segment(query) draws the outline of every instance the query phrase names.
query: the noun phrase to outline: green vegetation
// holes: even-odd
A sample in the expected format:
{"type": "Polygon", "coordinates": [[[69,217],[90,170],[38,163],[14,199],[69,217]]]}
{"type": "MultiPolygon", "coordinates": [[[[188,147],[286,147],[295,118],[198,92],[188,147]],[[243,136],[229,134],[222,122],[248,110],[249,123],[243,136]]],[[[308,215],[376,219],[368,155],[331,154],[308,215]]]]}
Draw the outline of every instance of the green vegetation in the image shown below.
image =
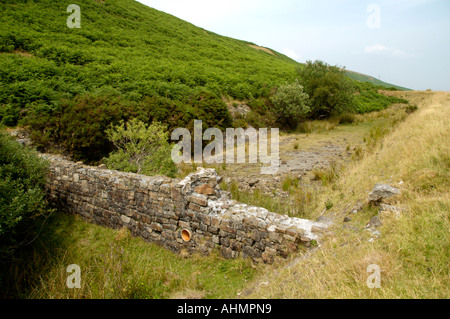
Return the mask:
{"type": "Polygon", "coordinates": [[[242,291],[247,283],[259,273],[247,259],[227,260],[221,257],[219,251],[208,257],[199,255],[189,256],[176,254],[158,245],[144,242],[141,238],[132,238],[125,228],[119,231],[101,227],[84,222],[78,217],[55,212],[48,220],[41,232],[39,239],[25,249],[18,250],[14,263],[0,265],[5,277],[1,284],[0,297],[5,298],[63,299],[153,299],[176,298],[221,298],[225,299],[236,298],[238,293],[242,291]],[[65,283],[70,274],[66,270],[70,264],[79,264],[81,272],[81,289],[69,289],[65,283]]]}
{"type": "MultiPolygon", "coordinates": [[[[76,114],[87,107],[94,108],[93,115],[101,116],[95,107],[116,107],[116,112],[111,111],[109,122],[129,119],[127,108],[138,108],[149,117],[144,120],[149,123],[154,119],[165,122],[169,127],[186,126],[194,119],[201,119],[216,127],[231,126],[231,118],[220,97],[227,96],[237,99],[256,99],[269,96],[271,89],[279,83],[294,79],[297,63],[278,53],[271,54],[251,47],[251,43],[236,40],[211,33],[174,17],[130,0],[118,0],[103,2],[79,1],[82,20],[81,29],[69,29],[66,25],[67,16],[65,3],[44,0],[19,3],[1,2],[0,7],[3,13],[0,22],[2,30],[7,30],[0,38],[0,76],[3,86],[0,95],[0,121],[13,126],[19,122],[30,126],[36,135],[52,135],[38,123],[36,118],[43,116],[57,123],[57,117],[66,116],[70,119],[71,107],[76,114]]],[[[80,157],[99,159],[100,155],[91,156],[89,151],[74,150],[63,145],[66,150],[80,157]]],[[[84,127],[84,118],[79,119],[78,126],[84,127]]],[[[73,145],[89,144],[82,140],[73,145]]],[[[62,130],[71,123],[61,123],[62,130]]],[[[94,118],[94,122],[102,122],[102,118],[94,118]]],[[[92,149],[97,149],[99,145],[92,145],[92,149]]]]}
{"type": "Polygon", "coordinates": [[[278,117],[280,123],[284,123],[288,127],[296,127],[301,120],[305,118],[310,111],[310,109],[307,105],[307,103],[309,96],[303,92],[303,87],[299,83],[297,79],[294,83],[280,86],[272,99],[274,105],[273,110],[278,117]]]}
{"type": "MultiPolygon", "coordinates": [[[[49,211],[46,207],[45,198],[45,193],[43,189],[46,180],[47,164],[44,160],[38,157],[36,153],[22,146],[4,133],[0,131],[0,254],[1,258],[10,258],[14,250],[31,241],[38,231],[38,225],[49,211]]],[[[0,273],[0,282],[2,277],[0,273]]]]}
{"type": "MultiPolygon", "coordinates": [[[[67,4],[48,0],[22,2],[3,1],[0,5],[1,10],[0,25],[4,31],[0,37],[0,79],[2,83],[0,94],[0,121],[7,126],[25,125],[32,132],[31,137],[41,151],[62,151],[79,160],[97,164],[113,150],[113,146],[106,138],[104,132],[108,127],[136,117],[148,124],[156,120],[166,125],[169,131],[177,127],[192,129],[194,119],[203,120],[205,129],[212,126],[222,128],[238,126],[273,127],[280,114],[271,99],[283,83],[293,83],[298,76],[299,64],[283,55],[248,42],[236,40],[209,32],[172,16],[130,0],[95,1],[81,0],[77,3],[81,9],[81,28],[67,28],[67,4]],[[234,124],[224,100],[246,101],[252,110],[234,124]]],[[[312,119],[342,107],[347,95],[348,81],[344,81],[338,68],[326,66],[331,71],[321,78],[304,78],[306,93],[311,97],[312,119]],[[314,85],[314,95],[309,93],[314,85]]],[[[361,97],[355,96],[355,110],[346,105],[350,112],[369,112],[387,107],[393,100],[377,93],[372,84],[365,83],[358,86],[361,97]]],[[[294,125],[281,120],[281,125],[294,125]]],[[[310,63],[316,66],[326,64],[310,63]]],[[[302,72],[307,74],[308,66],[302,72]]]]}
{"type": "Polygon", "coordinates": [[[108,168],[121,171],[149,175],[153,175],[162,174],[173,178],[177,172],[177,168],[171,157],[171,146],[168,142],[168,134],[164,126],[158,122],[154,122],[149,126],[135,118],[125,124],[123,122],[119,125],[115,127],[110,127],[106,132],[108,138],[115,146],[117,150],[111,153],[106,160],[108,168]]]}
{"type": "Polygon", "coordinates": [[[370,76],[356,72],[347,70],[345,70],[345,75],[356,81],[360,82],[373,84],[373,85],[378,87],[382,87],[386,90],[395,90],[406,91],[410,91],[410,89],[396,85],[384,82],[371,76],[370,76]]]}
{"type": "Polygon", "coordinates": [[[299,72],[301,83],[305,87],[305,92],[309,95],[311,112],[310,118],[314,119],[327,118],[334,114],[339,114],[345,111],[352,110],[353,106],[353,96],[354,88],[351,80],[345,77],[343,70],[335,66],[331,66],[321,61],[307,61],[306,65],[301,68],[299,72]]]}
{"type": "MultiPolygon", "coordinates": [[[[143,173],[179,176],[196,168],[196,164],[181,167],[181,174],[168,158],[168,132],[178,127],[192,129],[195,118],[203,121],[203,127],[281,127],[310,134],[352,130],[362,121],[360,130],[367,130],[364,147],[349,142],[347,150],[353,149],[356,161],[342,168],[337,165],[312,171],[319,187],[305,187],[298,178],[287,176],[281,183],[282,190],[289,193],[289,197],[268,196],[257,190],[251,193],[243,191],[234,183],[226,187],[235,199],[290,216],[316,218],[326,209],[331,213],[343,211],[350,202],[365,198],[374,181],[405,181],[405,192],[399,204],[407,208],[399,220],[383,224],[381,241],[369,245],[365,237],[354,234],[321,244],[322,258],[304,260],[285,270],[263,274],[270,284],[261,286],[263,297],[409,297],[448,296],[448,162],[448,132],[448,109],[429,108],[419,121],[419,108],[403,99],[380,91],[402,89],[317,61],[303,66],[281,54],[249,43],[217,35],[131,0],[79,1],[82,20],[80,29],[69,29],[66,25],[68,4],[48,0],[10,1],[0,2],[0,27],[4,30],[0,36],[0,121],[2,125],[27,127],[38,150],[62,152],[90,163],[106,162],[110,168],[143,173]],[[366,274],[367,263],[380,263],[383,268],[383,293],[361,290],[359,284],[366,274]],[[242,102],[251,108],[246,115],[232,119],[227,104],[242,102]],[[385,111],[393,103],[408,104],[394,107],[395,116],[385,111]],[[309,280],[299,284],[298,272],[309,280]],[[410,112],[412,120],[402,123],[410,112]]],[[[209,257],[195,256],[188,259],[129,235],[126,230],[116,231],[87,224],[76,217],[52,212],[45,206],[44,191],[46,163],[33,152],[0,134],[0,252],[10,260],[0,263],[0,289],[2,296],[28,298],[234,298],[264,267],[255,268],[248,260],[225,260],[216,253],[209,257]],[[75,263],[82,267],[82,289],[69,290],[66,286],[67,266],[75,263]]],[[[356,227],[363,227],[372,211],[368,209],[354,220],[356,227]]],[[[298,139],[293,150],[304,147],[298,139]]]]}
{"type": "Polygon", "coordinates": [[[386,109],[390,105],[396,103],[403,103],[408,104],[408,101],[404,99],[392,96],[387,96],[378,92],[381,90],[386,90],[386,88],[374,86],[369,83],[360,83],[356,82],[357,92],[354,98],[354,107],[352,111],[356,113],[368,113],[376,111],[380,111],[386,109]]]}

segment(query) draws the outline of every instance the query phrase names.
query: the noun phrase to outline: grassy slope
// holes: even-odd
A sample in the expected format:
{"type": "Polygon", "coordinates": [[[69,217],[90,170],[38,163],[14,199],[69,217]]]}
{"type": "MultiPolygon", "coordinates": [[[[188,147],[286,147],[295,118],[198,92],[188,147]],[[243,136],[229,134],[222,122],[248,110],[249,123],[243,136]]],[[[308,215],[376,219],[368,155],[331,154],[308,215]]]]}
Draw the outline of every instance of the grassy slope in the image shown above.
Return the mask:
{"type": "Polygon", "coordinates": [[[38,240],[23,249],[9,266],[1,264],[3,272],[9,276],[3,277],[1,297],[8,298],[59,299],[132,299],[201,298],[234,298],[258,272],[249,260],[226,260],[220,257],[218,252],[208,257],[197,255],[185,258],[156,245],[144,242],[141,238],[132,238],[126,230],[118,231],[86,223],[77,217],[55,212],[47,221],[38,240]],[[81,272],[81,289],[68,289],[65,282],[70,274],[65,271],[70,264],[79,264],[81,272]]]}
{"type": "Polygon", "coordinates": [[[356,72],[352,71],[346,70],[346,75],[351,78],[357,81],[362,82],[367,82],[373,84],[377,86],[381,86],[387,88],[394,88],[403,91],[409,91],[410,89],[396,85],[384,82],[371,76],[356,72]]]}
{"type": "Polygon", "coordinates": [[[77,2],[81,9],[81,29],[70,29],[65,25],[69,13],[65,12],[68,4],[46,0],[36,0],[23,2],[8,1],[0,3],[0,26],[3,31],[0,38],[0,77],[2,84],[0,104],[16,117],[25,114],[28,108],[37,108],[47,110],[59,104],[62,99],[71,99],[75,96],[88,94],[112,96],[120,96],[123,101],[141,101],[146,96],[160,96],[181,101],[198,89],[206,89],[220,95],[242,100],[269,96],[273,87],[295,79],[300,64],[275,51],[268,52],[252,47],[250,43],[214,34],[184,21],[131,0],[88,1],[82,0],[77,2]]]}
{"type": "MultiPolygon", "coordinates": [[[[38,0],[24,3],[0,3],[2,14],[0,21],[1,28],[6,31],[1,38],[4,52],[17,50],[15,54],[3,54],[1,61],[4,76],[6,81],[19,80],[18,85],[27,88],[24,82],[31,81],[36,85],[47,86],[50,91],[42,98],[47,99],[71,96],[99,89],[115,91],[130,99],[138,99],[144,95],[150,96],[156,94],[177,99],[194,88],[203,87],[238,98],[265,95],[275,85],[293,79],[298,66],[296,62],[278,53],[272,54],[250,47],[250,43],[214,34],[177,18],[130,0],[93,1],[81,0],[77,2],[81,9],[81,29],[69,29],[66,25],[66,20],[69,15],[66,11],[67,4],[53,1],[38,0]],[[23,65],[18,70],[10,70],[19,64],[23,65]],[[16,54],[24,51],[32,55],[16,54]]],[[[4,93],[2,102],[8,102],[8,96],[4,93]]],[[[8,88],[13,95],[15,88],[8,88]]]]}
{"type": "Polygon", "coordinates": [[[450,252],[450,195],[450,132],[447,119],[450,115],[450,93],[420,93],[398,93],[421,108],[396,127],[394,131],[378,142],[374,150],[343,172],[339,180],[331,186],[327,195],[336,204],[332,211],[348,211],[358,200],[365,200],[374,183],[388,183],[402,189],[402,195],[391,202],[405,209],[397,219],[393,214],[382,214],[381,237],[370,243],[371,234],[364,229],[371,217],[377,214],[377,209],[368,207],[356,215],[350,215],[352,220],[348,225],[359,230],[344,228],[342,221],[345,215],[338,213],[337,225],[312,258],[297,261],[292,267],[273,268],[261,277],[271,284],[249,290],[249,297],[280,298],[448,298],[450,294],[449,268],[450,252]],[[367,267],[374,263],[381,267],[381,289],[369,289],[366,284],[368,278],[367,267]]]}

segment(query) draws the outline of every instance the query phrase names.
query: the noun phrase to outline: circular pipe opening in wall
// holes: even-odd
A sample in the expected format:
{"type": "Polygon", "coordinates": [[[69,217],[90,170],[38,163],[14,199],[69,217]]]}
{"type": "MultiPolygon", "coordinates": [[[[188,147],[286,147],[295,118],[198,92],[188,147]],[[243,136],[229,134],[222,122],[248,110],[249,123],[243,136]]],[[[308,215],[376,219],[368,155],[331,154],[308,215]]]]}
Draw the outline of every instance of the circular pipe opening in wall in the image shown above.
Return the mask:
{"type": "Polygon", "coordinates": [[[183,241],[188,242],[190,242],[191,241],[192,235],[190,231],[186,229],[183,229],[181,233],[181,238],[182,236],[183,241]]]}

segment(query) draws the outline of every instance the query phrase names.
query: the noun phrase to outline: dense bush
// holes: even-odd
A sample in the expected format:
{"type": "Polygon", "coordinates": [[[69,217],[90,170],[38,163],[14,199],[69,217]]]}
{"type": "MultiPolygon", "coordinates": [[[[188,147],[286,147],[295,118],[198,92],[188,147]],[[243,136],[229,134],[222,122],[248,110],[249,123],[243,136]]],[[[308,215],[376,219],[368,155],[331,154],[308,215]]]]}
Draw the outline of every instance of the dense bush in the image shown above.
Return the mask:
{"type": "Polygon", "coordinates": [[[311,110],[309,106],[307,105],[309,96],[303,92],[303,86],[299,84],[298,80],[291,84],[287,84],[283,85],[278,88],[277,92],[272,99],[274,106],[274,111],[277,115],[280,123],[287,126],[291,128],[295,128],[300,120],[304,119],[311,110]]]}
{"type": "Polygon", "coordinates": [[[48,212],[45,200],[45,194],[43,189],[47,172],[47,163],[42,159],[38,157],[36,153],[22,146],[4,133],[0,133],[0,256],[4,257],[8,256],[18,247],[31,240],[35,234],[37,221],[48,212]]]}
{"type": "Polygon", "coordinates": [[[59,150],[66,152],[77,160],[84,160],[91,163],[97,162],[108,155],[113,149],[113,145],[107,138],[105,131],[111,125],[116,125],[121,121],[127,121],[136,117],[146,123],[151,123],[155,120],[164,124],[169,132],[179,127],[184,127],[193,130],[195,119],[203,120],[204,128],[213,127],[224,129],[232,126],[232,118],[224,102],[213,94],[204,91],[187,96],[183,101],[174,101],[164,97],[145,97],[139,102],[127,100],[113,94],[88,94],[69,100],[63,100],[52,107],[44,103],[37,103],[31,104],[26,118],[21,122],[31,130],[31,137],[40,151],[59,150]]]}
{"type": "Polygon", "coordinates": [[[304,87],[305,91],[309,96],[309,105],[311,109],[310,118],[317,119],[322,118],[326,118],[335,113],[339,114],[353,108],[353,94],[355,89],[351,80],[345,76],[344,70],[336,66],[331,66],[321,61],[309,61],[299,70],[300,82],[304,87]]]}

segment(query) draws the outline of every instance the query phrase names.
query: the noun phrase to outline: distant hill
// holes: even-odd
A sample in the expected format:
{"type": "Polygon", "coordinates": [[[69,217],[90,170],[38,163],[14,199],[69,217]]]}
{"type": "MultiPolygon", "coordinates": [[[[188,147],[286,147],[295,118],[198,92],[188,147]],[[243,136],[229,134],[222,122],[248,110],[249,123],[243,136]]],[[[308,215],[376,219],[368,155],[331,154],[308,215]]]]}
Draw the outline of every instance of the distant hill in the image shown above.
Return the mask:
{"type": "Polygon", "coordinates": [[[380,86],[388,88],[394,88],[398,90],[404,91],[408,91],[412,90],[410,89],[396,85],[384,82],[371,76],[356,72],[352,71],[346,70],[346,74],[351,78],[357,81],[371,83],[377,86],[380,86]]]}

